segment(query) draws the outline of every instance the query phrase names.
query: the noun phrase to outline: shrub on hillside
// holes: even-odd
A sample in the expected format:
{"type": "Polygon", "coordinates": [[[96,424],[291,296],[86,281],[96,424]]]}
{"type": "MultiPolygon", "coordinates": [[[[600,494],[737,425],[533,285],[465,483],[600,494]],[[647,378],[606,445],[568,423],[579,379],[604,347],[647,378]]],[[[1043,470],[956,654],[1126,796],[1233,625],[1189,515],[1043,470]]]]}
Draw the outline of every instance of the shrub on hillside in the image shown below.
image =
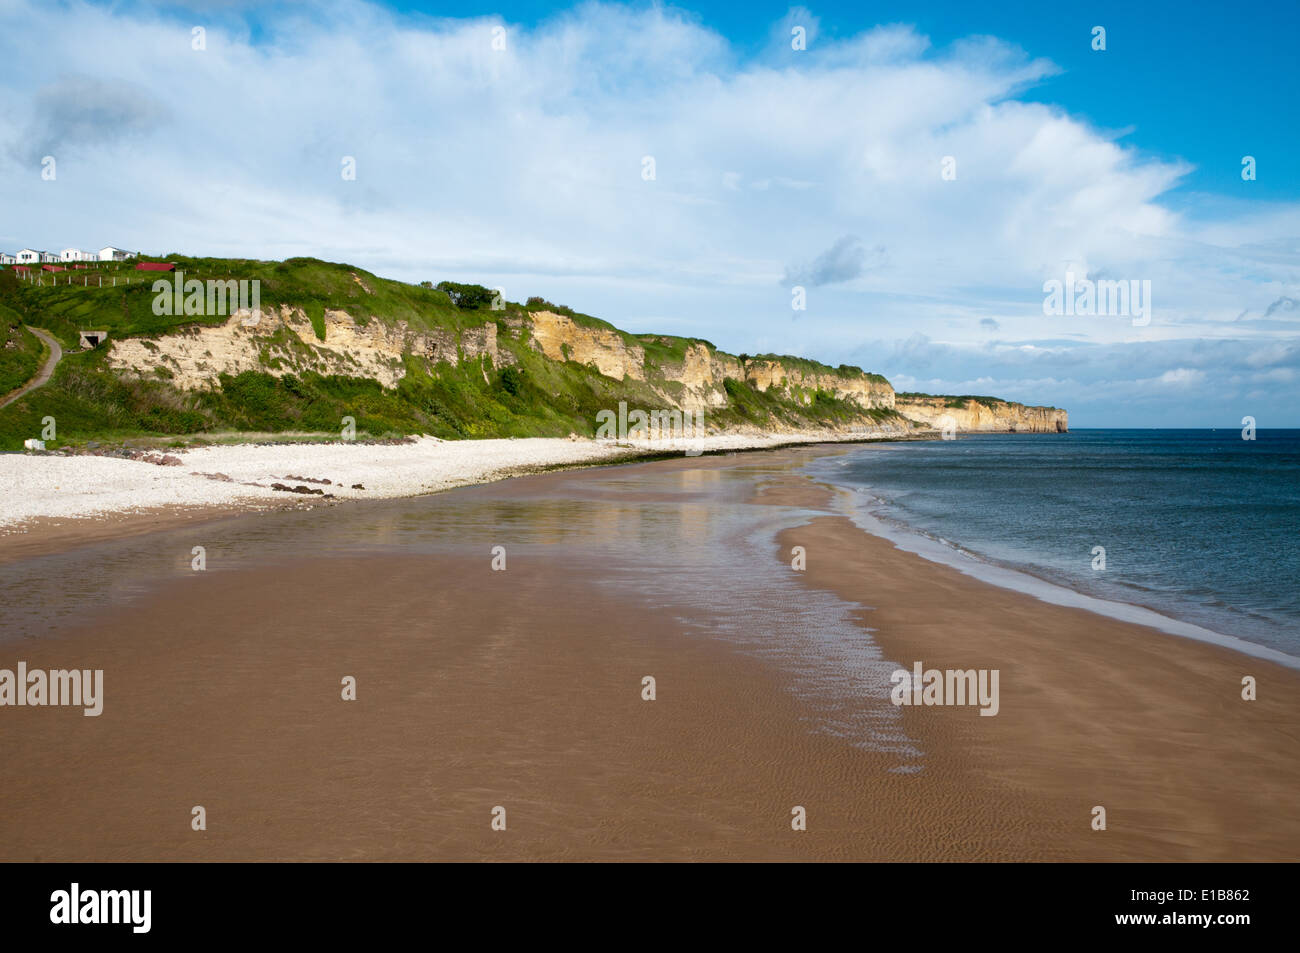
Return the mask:
{"type": "Polygon", "coordinates": [[[445,293],[456,307],[465,310],[478,310],[483,308],[490,307],[496,295],[493,290],[477,284],[465,284],[446,281],[442,281],[435,288],[445,293]]]}
{"type": "Polygon", "coordinates": [[[523,373],[513,366],[507,366],[500,371],[499,379],[502,389],[512,396],[518,396],[524,384],[523,373]]]}

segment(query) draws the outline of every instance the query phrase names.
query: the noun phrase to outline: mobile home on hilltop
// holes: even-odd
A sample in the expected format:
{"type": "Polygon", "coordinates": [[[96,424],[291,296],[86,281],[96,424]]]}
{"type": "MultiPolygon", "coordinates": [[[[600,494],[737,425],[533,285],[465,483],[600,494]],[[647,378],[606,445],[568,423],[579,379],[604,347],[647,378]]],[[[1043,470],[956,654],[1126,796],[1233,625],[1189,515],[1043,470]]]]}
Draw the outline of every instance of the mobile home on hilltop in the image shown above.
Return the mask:
{"type": "Polygon", "coordinates": [[[127,251],[113,246],[106,246],[97,252],[73,247],[66,248],[57,253],[29,248],[25,248],[12,255],[0,252],[0,265],[33,264],[69,264],[79,262],[120,262],[137,257],[139,253],[127,251]]]}

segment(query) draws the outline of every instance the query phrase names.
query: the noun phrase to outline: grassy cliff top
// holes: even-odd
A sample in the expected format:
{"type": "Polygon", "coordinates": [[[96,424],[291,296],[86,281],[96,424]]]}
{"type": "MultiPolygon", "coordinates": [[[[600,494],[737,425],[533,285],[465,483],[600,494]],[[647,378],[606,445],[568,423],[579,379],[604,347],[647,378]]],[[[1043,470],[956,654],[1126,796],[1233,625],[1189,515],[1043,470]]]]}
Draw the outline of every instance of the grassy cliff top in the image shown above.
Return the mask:
{"type": "Polygon", "coordinates": [[[788,368],[797,369],[806,374],[826,374],[852,378],[864,378],[871,382],[888,385],[888,380],[882,375],[865,371],[858,366],[842,364],[836,368],[811,359],[788,355],[779,355],[771,353],[755,355],[740,355],[741,361],[767,361],[780,364],[788,368]]]}
{"type": "MultiPolygon", "coordinates": [[[[916,392],[896,392],[896,400],[905,402],[911,400],[940,400],[945,401],[947,407],[963,407],[972,402],[994,409],[999,405],[1004,405],[1024,407],[1041,405],[1026,405],[1022,403],[985,395],[939,395],[916,392]]],[[[1043,406],[1048,410],[1056,410],[1060,409],[1053,406],[1043,406]]]]}
{"type": "MultiPolygon", "coordinates": [[[[286,305],[312,310],[326,308],[348,310],[362,324],[374,316],[391,324],[403,321],[416,328],[459,327],[462,314],[446,292],[382,278],[352,266],[302,257],[279,262],[238,259],[217,259],[173,255],[151,260],[173,262],[186,281],[259,281],[262,308],[286,305]]],[[[0,284],[0,298],[13,309],[73,345],[80,329],[107,330],[112,337],[161,335],[185,326],[223,324],[227,315],[154,314],[155,282],[174,283],[176,274],[135,271],[135,261],[117,263],[101,263],[88,269],[43,276],[44,286],[13,280],[0,284]]]]}

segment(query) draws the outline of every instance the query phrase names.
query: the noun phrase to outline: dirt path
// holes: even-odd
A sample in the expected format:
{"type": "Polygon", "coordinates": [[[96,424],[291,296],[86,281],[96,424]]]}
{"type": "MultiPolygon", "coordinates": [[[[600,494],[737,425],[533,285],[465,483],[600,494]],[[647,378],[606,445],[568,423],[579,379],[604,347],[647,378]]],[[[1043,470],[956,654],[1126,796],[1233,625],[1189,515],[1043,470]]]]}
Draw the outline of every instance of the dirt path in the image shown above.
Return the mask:
{"type": "Polygon", "coordinates": [[[0,408],[4,407],[33,390],[42,386],[48,382],[63,354],[61,346],[55,338],[43,331],[27,326],[26,329],[42,340],[50,350],[49,358],[36,376],[7,396],[0,399],[0,408]]]}

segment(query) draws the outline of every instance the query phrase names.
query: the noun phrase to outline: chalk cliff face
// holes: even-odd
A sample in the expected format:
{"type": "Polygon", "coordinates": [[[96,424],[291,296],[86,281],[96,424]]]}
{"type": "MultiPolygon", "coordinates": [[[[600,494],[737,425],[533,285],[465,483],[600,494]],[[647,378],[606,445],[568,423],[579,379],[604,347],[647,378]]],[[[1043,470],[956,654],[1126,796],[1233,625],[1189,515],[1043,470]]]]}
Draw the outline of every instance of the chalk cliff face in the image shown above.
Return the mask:
{"type": "MultiPolygon", "coordinates": [[[[726,406],[728,400],[724,385],[726,378],[742,379],[743,370],[737,358],[715,350],[699,341],[688,345],[680,362],[672,361],[657,364],[646,376],[654,378],[655,388],[668,403],[691,409],[726,406]],[[667,392],[664,383],[683,385],[680,394],[675,396],[667,392]]],[[[648,342],[672,340],[645,336],[648,342]]]]}
{"type": "Polygon", "coordinates": [[[1039,432],[1062,433],[1068,431],[1068,412],[1062,409],[991,400],[988,404],[971,399],[963,400],[941,396],[909,396],[896,398],[895,408],[905,416],[939,430],[951,428],[959,432],[1039,432]]]}
{"type": "Polygon", "coordinates": [[[133,375],[155,374],[185,392],[218,387],[220,375],[256,370],[278,376],[314,371],[322,374],[372,378],[393,389],[406,375],[408,357],[424,358],[435,375],[439,366],[478,362],[487,381],[491,370],[517,363],[518,348],[527,347],[556,362],[576,362],[616,381],[636,382],[657,395],[664,405],[690,411],[728,406],[727,380],[743,381],[759,392],[778,391],[782,397],[806,406],[813,404],[819,390],[868,410],[897,410],[894,426],[972,431],[1066,432],[1069,418],[1064,410],[994,400],[921,395],[898,397],[886,379],[846,366],[834,368],[804,359],[769,355],[742,358],[722,352],[704,342],[654,335],[630,335],[604,323],[547,310],[515,311],[500,316],[501,340],[496,315],[471,311],[463,313],[470,323],[459,327],[412,328],[406,321],[362,320],[344,310],[324,309],[325,339],[320,339],[304,309],[281,304],[255,313],[240,311],[218,326],[191,325],[157,338],[120,338],[112,341],[107,358],[111,368],[133,375]]]}
{"type": "Polygon", "coordinates": [[[619,380],[629,379],[644,380],[645,353],[642,347],[628,344],[622,335],[612,329],[592,328],[577,324],[567,316],[547,311],[531,312],[531,339],[535,345],[547,358],[557,361],[571,360],[584,365],[591,364],[603,375],[619,380]]]}
{"type": "Polygon", "coordinates": [[[688,347],[678,380],[685,386],[688,396],[687,400],[695,400],[706,406],[724,406],[727,400],[724,384],[726,378],[740,379],[743,373],[739,360],[729,355],[713,350],[700,342],[688,347]]]}
{"type": "Polygon", "coordinates": [[[648,364],[646,345],[671,343],[674,339],[644,334],[641,345],[615,329],[581,325],[566,316],[547,311],[535,311],[530,313],[532,345],[553,361],[570,360],[595,367],[601,374],[615,379],[682,384],[683,394],[674,401],[685,407],[718,407],[728,403],[723,381],[728,378],[745,381],[761,392],[775,388],[805,404],[812,403],[814,392],[822,389],[866,408],[893,408],[894,391],[886,381],[875,379],[856,369],[841,371],[812,362],[776,357],[741,359],[695,341],[687,346],[681,360],[648,364]]]}
{"type": "Polygon", "coordinates": [[[385,387],[394,387],[406,375],[404,360],[407,355],[423,356],[433,363],[444,361],[453,365],[486,356],[494,366],[513,363],[513,356],[498,349],[496,323],[456,331],[439,329],[415,332],[404,321],[390,324],[374,318],[362,325],[344,310],[324,310],[325,340],[319,340],[305,311],[283,305],[258,312],[238,311],[220,326],[192,326],[156,339],[126,338],[113,341],[108,354],[109,367],[136,374],[147,368],[163,368],[173,386],[189,392],[218,386],[220,375],[259,370],[277,377],[309,370],[323,374],[374,378],[385,387]]]}

